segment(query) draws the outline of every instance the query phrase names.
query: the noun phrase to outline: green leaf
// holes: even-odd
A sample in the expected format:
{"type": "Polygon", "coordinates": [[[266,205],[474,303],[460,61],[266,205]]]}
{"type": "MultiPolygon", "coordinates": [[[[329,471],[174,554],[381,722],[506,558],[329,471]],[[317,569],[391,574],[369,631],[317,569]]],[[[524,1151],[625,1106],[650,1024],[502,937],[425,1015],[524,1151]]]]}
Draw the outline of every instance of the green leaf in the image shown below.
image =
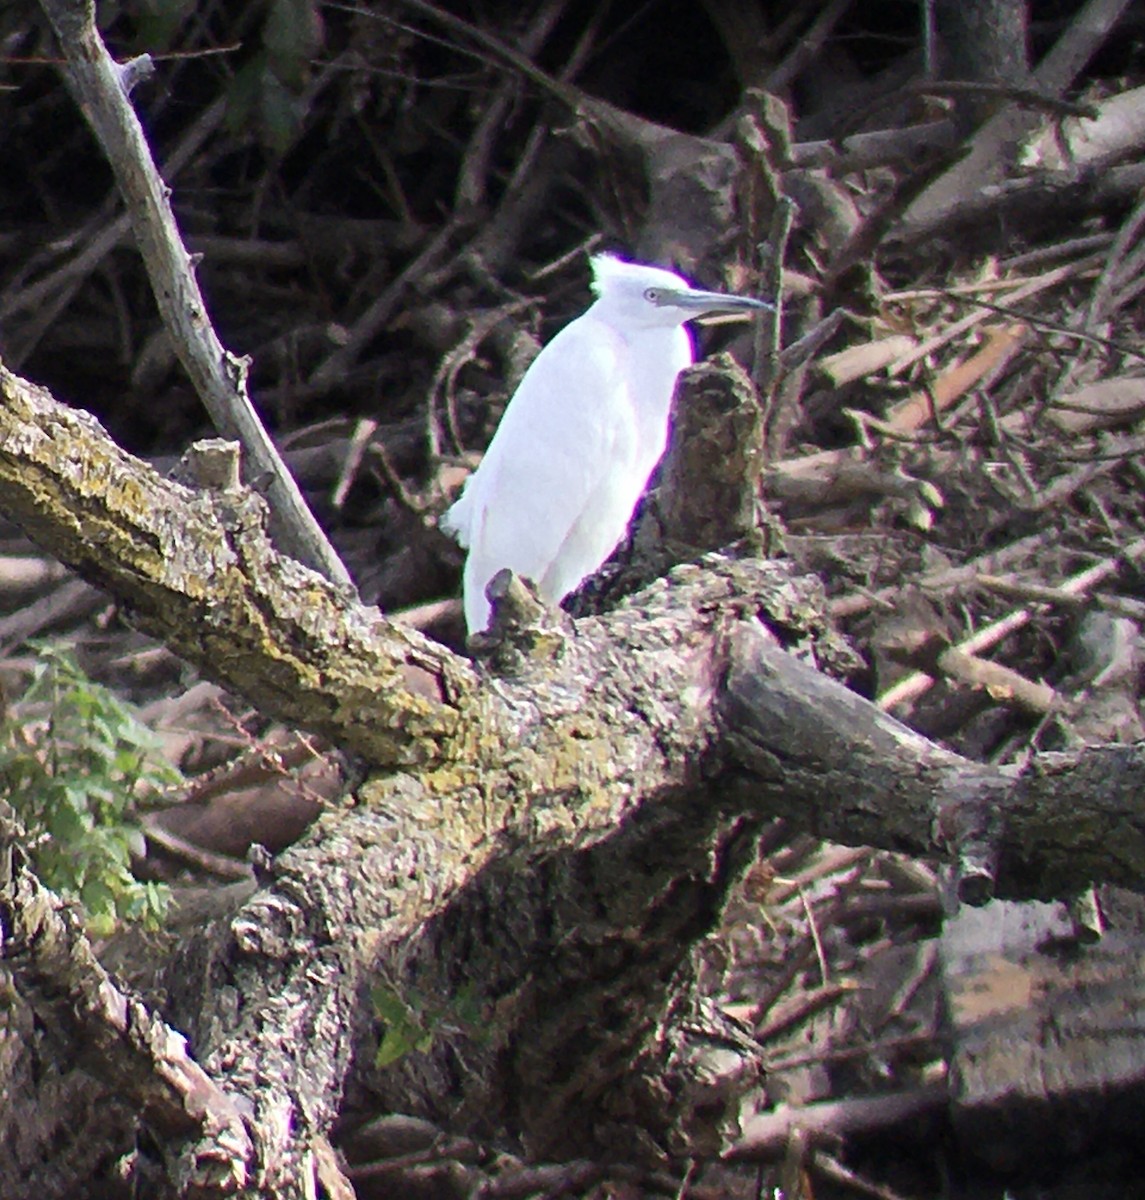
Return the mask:
{"type": "Polygon", "coordinates": [[[424,1052],[431,1048],[433,1041],[433,1029],[393,990],[380,984],[373,987],[370,994],[375,1010],[385,1026],[375,1057],[375,1063],[379,1068],[387,1066],[415,1050],[424,1052]]]}
{"type": "Polygon", "coordinates": [[[323,28],[319,7],[311,0],[271,0],[266,22],[263,29],[262,40],[275,76],[292,91],[297,91],[305,84],[310,60],[320,50],[323,39],[323,28]]]}
{"type": "Polygon", "coordinates": [[[144,785],[158,789],[179,782],[180,773],[159,755],[160,740],[136,718],[134,708],[86,677],[71,654],[61,646],[39,644],[30,683],[23,696],[12,704],[0,724],[0,786],[26,826],[38,871],[46,884],[69,899],[80,900],[98,931],[107,932],[121,919],[142,919],[153,925],[163,920],[168,894],[163,886],[136,881],[131,870],[132,857],[146,848],[136,817],[136,789],[144,785]]]}

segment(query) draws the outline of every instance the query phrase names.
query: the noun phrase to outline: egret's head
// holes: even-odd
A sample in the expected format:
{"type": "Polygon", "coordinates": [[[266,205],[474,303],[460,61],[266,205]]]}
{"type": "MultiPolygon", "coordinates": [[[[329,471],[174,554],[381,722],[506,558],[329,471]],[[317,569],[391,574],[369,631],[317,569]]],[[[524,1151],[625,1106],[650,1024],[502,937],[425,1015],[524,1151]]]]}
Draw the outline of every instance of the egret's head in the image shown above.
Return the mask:
{"type": "Polygon", "coordinates": [[[616,324],[631,328],[672,327],[707,313],[744,311],[773,308],[771,304],[753,298],[704,291],[693,288],[680,276],[661,268],[628,262],[609,254],[593,256],[590,261],[594,277],[592,288],[598,299],[598,304],[616,324]]]}

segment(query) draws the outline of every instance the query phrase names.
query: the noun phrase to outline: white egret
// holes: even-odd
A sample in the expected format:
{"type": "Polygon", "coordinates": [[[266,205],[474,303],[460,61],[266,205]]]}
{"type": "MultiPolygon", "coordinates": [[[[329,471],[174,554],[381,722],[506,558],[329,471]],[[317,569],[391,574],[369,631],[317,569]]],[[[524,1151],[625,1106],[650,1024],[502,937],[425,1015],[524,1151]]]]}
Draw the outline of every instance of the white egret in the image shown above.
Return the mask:
{"type": "Polygon", "coordinates": [[[673,272],[602,255],[591,258],[595,302],[548,343],[525,373],[476,472],[468,480],[462,495],[442,518],[441,526],[469,550],[464,571],[464,608],[470,634],[486,629],[491,611],[484,589],[503,567],[533,581],[545,601],[556,605],[602,565],[624,536],[633,511],[667,443],[671,400],[678,374],[695,360],[686,321],[707,313],[761,309],[773,306],[752,298],[697,290],[673,272]]]}

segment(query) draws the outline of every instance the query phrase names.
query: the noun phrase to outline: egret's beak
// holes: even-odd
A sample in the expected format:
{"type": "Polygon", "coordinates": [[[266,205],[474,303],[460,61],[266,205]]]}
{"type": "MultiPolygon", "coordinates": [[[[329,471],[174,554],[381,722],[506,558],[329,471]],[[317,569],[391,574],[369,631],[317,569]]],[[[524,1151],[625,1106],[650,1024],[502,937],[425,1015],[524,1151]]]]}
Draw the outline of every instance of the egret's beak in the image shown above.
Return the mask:
{"type": "Polygon", "coordinates": [[[746,296],[703,291],[695,289],[687,289],[664,293],[661,304],[680,308],[699,315],[718,312],[740,312],[752,310],[774,310],[774,304],[746,296]]]}

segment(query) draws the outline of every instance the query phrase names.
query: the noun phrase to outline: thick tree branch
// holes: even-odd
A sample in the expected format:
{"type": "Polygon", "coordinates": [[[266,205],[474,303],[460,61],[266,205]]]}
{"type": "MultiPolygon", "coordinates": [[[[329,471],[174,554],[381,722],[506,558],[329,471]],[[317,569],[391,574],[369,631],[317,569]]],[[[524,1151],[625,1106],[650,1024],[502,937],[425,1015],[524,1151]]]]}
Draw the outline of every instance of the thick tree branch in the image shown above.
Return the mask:
{"type": "MultiPolygon", "coordinates": [[[[266,885],[223,930],[192,939],[170,973],[175,1024],[190,1033],[200,1062],[225,1091],[249,1099],[265,1195],[296,1196],[312,1140],[328,1128],[349,1086],[470,1130],[513,1130],[539,1153],[632,1146],[636,1128],[661,1154],[717,1145],[735,1130],[695,1127],[704,1024],[694,1018],[688,951],[707,932],[762,829],[779,813],[803,828],[919,854],[957,852],[987,890],[994,873],[1008,892],[1079,886],[1094,874],[1139,886],[1145,854],[1140,807],[1145,751],[1128,747],[1046,758],[1020,779],[939,749],[783,650],[768,627],[793,644],[815,641],[822,591],[781,564],[713,557],[681,568],[606,616],[572,623],[554,614],[539,634],[504,647],[487,679],[440,647],[388,624],[268,547],[259,500],[244,491],[196,492],[161,478],[114,447],[92,419],[77,416],[9,373],[0,375],[0,503],[43,546],[115,594],[181,655],[270,711],[315,728],[395,773],[368,781],[355,809],[330,813],[304,842],[277,861],[266,885]],[[369,996],[378,987],[433,1032],[430,1047],[376,1072],[368,1066],[380,1023],[369,996]]],[[[732,1073],[742,1086],[754,1076],[748,1047],[732,1073]]]]}
{"type": "Polygon", "coordinates": [[[252,492],[198,492],[163,477],[117,448],[95,421],[56,403],[48,394],[0,368],[0,507],[45,549],[121,601],[142,626],[213,679],[273,714],[322,734],[382,767],[475,757],[479,738],[483,752],[496,752],[493,714],[480,702],[476,676],[467,663],[414,632],[392,625],[310,570],[275,552],[265,533],[266,505],[252,492]]]}
{"type": "Polygon", "coordinates": [[[1111,745],[1037,756],[1024,772],[974,763],[935,745],[784,651],[759,626],[739,625],[729,649],[729,667],[720,701],[728,752],[747,774],[744,783],[751,795],[766,787],[771,811],[825,838],[851,843],[877,845],[919,856],[942,852],[965,859],[971,889],[965,898],[979,900],[994,892],[1017,898],[1057,898],[1079,893],[1096,880],[1140,891],[1145,887],[1145,745],[1111,745]],[[978,873],[976,855],[987,855],[987,877],[978,873]]]}

